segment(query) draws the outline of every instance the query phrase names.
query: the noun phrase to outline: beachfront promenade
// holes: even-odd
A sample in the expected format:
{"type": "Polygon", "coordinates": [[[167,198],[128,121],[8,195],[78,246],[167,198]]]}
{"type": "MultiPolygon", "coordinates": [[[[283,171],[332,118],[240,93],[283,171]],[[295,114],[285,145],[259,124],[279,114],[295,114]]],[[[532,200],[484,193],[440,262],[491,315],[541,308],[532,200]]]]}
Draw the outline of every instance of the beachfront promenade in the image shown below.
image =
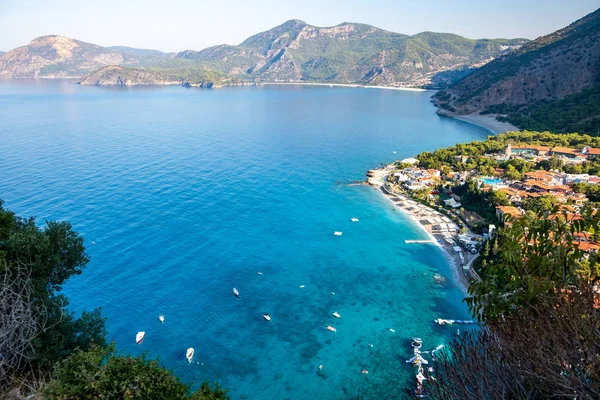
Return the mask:
{"type": "MultiPolygon", "coordinates": [[[[460,228],[446,216],[433,208],[411,199],[408,195],[392,191],[386,183],[388,172],[385,168],[382,169],[369,171],[367,183],[378,188],[394,205],[404,213],[426,232],[430,239],[425,241],[440,246],[451,261],[457,272],[458,277],[463,287],[467,289],[469,285],[470,281],[480,279],[477,273],[471,268],[474,261],[480,253],[472,254],[467,251],[464,251],[454,242],[460,228]],[[434,226],[442,228],[434,230],[434,226]],[[447,238],[452,238],[451,243],[447,238]]],[[[466,225],[465,227],[468,236],[476,236],[466,225]]],[[[406,242],[419,242],[421,240],[407,240],[406,242]]]]}

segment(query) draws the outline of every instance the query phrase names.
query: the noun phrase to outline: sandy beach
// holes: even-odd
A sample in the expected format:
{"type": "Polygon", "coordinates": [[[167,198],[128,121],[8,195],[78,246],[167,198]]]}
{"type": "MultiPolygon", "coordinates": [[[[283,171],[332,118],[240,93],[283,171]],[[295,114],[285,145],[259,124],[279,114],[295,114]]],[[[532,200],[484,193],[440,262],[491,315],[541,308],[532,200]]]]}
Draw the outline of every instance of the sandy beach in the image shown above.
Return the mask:
{"type": "Polygon", "coordinates": [[[322,86],[345,87],[357,88],[378,89],[398,90],[407,91],[427,91],[427,89],[404,87],[380,86],[367,86],[356,84],[317,83],[317,82],[312,83],[308,82],[262,82],[257,85],[295,85],[318,86],[322,86]]]}
{"type": "Polygon", "coordinates": [[[458,115],[447,115],[450,117],[474,124],[480,126],[489,130],[495,134],[498,134],[510,131],[519,131],[520,129],[509,123],[505,122],[501,122],[495,119],[495,116],[474,114],[458,115]]]}
{"type": "MultiPolygon", "coordinates": [[[[433,245],[440,247],[445,257],[451,266],[453,273],[453,278],[460,283],[460,287],[466,295],[469,285],[469,280],[468,280],[460,258],[456,251],[454,250],[454,246],[446,241],[444,235],[440,232],[434,232],[431,224],[424,224],[422,221],[429,218],[436,218],[447,222],[451,221],[445,216],[434,209],[417,202],[402,194],[388,192],[384,185],[384,179],[388,172],[384,169],[368,171],[371,175],[367,182],[370,185],[375,187],[399,210],[407,216],[419,227],[427,234],[432,243],[416,244],[408,244],[411,245],[420,245],[424,246],[433,245]]],[[[474,255],[467,252],[463,252],[467,269],[478,254],[474,255]]]]}

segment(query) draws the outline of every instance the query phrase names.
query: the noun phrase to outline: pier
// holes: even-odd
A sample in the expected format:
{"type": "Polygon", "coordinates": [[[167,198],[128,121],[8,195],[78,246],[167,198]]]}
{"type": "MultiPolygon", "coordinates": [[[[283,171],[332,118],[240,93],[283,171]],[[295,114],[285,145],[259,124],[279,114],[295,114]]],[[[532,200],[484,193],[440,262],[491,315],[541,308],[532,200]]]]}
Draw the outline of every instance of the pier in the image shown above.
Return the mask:
{"type": "Polygon", "coordinates": [[[409,244],[410,243],[437,243],[436,241],[432,240],[428,239],[430,240],[405,240],[405,243],[409,244]]]}

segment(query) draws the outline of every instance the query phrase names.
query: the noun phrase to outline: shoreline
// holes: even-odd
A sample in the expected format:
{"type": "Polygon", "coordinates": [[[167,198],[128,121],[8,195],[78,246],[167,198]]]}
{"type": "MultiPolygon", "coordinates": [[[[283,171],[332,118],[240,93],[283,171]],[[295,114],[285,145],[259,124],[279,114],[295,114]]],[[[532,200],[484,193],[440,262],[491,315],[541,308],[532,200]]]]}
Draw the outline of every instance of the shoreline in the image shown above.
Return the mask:
{"type": "Polygon", "coordinates": [[[507,122],[496,121],[495,116],[486,116],[474,113],[470,114],[461,115],[443,114],[438,113],[440,116],[452,118],[479,126],[491,132],[495,135],[511,131],[520,131],[521,129],[507,122]]]}
{"type": "Polygon", "coordinates": [[[467,295],[470,283],[465,273],[464,267],[470,267],[471,263],[478,257],[478,254],[474,255],[463,251],[466,263],[462,266],[460,258],[451,245],[445,241],[443,233],[434,232],[429,228],[421,223],[418,217],[422,210],[426,209],[428,214],[442,218],[448,218],[436,210],[432,208],[419,203],[405,195],[396,193],[390,194],[385,187],[382,178],[388,173],[383,170],[377,170],[379,174],[368,179],[367,184],[374,187],[386,198],[393,204],[394,208],[400,210],[414,225],[422,230],[432,242],[431,245],[437,246],[448,263],[452,272],[452,277],[463,294],[467,295]]]}
{"type": "Polygon", "coordinates": [[[256,86],[265,85],[295,85],[318,86],[343,87],[359,88],[378,89],[412,91],[421,92],[432,91],[428,89],[418,88],[405,87],[383,86],[370,85],[352,84],[327,83],[309,82],[261,82],[255,84],[256,86]]]}

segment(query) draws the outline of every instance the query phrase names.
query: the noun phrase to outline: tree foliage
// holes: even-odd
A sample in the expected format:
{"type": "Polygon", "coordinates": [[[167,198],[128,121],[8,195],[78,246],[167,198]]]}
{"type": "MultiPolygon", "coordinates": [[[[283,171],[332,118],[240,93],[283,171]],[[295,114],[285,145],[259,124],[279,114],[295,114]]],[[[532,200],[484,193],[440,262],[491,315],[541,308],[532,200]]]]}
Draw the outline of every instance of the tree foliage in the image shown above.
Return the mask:
{"type": "Polygon", "coordinates": [[[499,251],[494,258],[487,260],[486,267],[480,275],[483,280],[473,283],[469,288],[470,297],[466,301],[475,315],[487,322],[496,321],[512,313],[519,312],[546,297],[554,294],[585,278],[589,285],[594,285],[600,278],[600,266],[597,253],[584,253],[578,246],[578,232],[599,232],[600,215],[596,214],[589,208],[582,211],[582,219],[572,221],[567,213],[555,207],[549,211],[529,212],[520,219],[513,220],[501,233],[499,251]]]}
{"type": "Polygon", "coordinates": [[[53,378],[43,392],[48,399],[62,400],[73,399],[156,399],[160,398],[177,400],[182,399],[207,400],[229,399],[227,391],[222,389],[217,385],[212,389],[207,381],[203,383],[198,391],[190,394],[190,386],[183,383],[170,371],[162,366],[155,360],[149,359],[144,355],[137,357],[119,355],[113,345],[106,347],[93,346],[89,351],[77,351],[58,364],[53,374],[53,378]]]}

